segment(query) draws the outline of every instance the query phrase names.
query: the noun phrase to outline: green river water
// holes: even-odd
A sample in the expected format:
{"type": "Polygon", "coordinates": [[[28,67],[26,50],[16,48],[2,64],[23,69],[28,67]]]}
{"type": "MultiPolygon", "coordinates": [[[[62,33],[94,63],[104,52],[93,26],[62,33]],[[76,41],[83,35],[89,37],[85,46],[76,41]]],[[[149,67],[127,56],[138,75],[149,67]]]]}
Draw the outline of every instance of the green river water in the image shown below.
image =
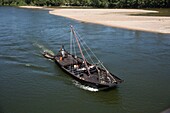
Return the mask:
{"type": "Polygon", "coordinates": [[[99,25],[83,23],[62,17],[51,15],[47,11],[30,9],[23,9],[12,7],[0,7],[0,113],[159,113],[170,106],[170,35],[165,34],[141,32],[108,27],[99,25]],[[72,24],[79,32],[89,46],[108,69],[110,71],[125,81],[117,87],[117,88],[105,91],[101,91],[78,84],[77,84],[53,62],[44,58],[41,53],[45,50],[57,53],[57,52],[63,43],[66,49],[69,49],[70,24],[72,24]]]}

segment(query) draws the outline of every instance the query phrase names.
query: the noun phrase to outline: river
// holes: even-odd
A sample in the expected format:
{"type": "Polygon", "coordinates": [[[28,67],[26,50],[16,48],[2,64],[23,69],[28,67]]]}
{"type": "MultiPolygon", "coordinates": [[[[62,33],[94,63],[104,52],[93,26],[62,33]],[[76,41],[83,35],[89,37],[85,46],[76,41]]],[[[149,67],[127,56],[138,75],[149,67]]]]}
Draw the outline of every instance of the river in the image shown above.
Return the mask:
{"type": "Polygon", "coordinates": [[[46,10],[23,9],[12,7],[0,7],[0,113],[158,113],[170,107],[170,35],[164,34],[127,30],[109,27],[93,24],[83,23],[62,17],[51,15],[46,10]],[[125,81],[117,87],[117,88],[105,91],[100,91],[77,84],[53,62],[44,58],[41,53],[45,50],[57,53],[57,52],[63,43],[66,49],[69,49],[70,23],[75,27],[86,42],[93,51],[110,71],[125,81]]]}

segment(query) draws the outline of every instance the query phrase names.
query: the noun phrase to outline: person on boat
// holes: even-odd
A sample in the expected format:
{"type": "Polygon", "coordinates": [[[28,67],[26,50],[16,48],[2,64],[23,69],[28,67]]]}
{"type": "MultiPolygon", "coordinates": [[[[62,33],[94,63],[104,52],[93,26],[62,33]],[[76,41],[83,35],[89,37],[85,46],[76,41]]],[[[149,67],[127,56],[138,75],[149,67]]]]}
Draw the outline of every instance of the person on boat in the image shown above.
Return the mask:
{"type": "Polygon", "coordinates": [[[60,61],[64,60],[65,56],[65,50],[63,44],[62,47],[60,49],[61,56],[60,57],[60,61]]]}
{"type": "Polygon", "coordinates": [[[65,57],[65,51],[64,46],[63,44],[60,50],[62,57],[65,57]]]}
{"type": "Polygon", "coordinates": [[[61,51],[62,57],[65,57],[65,51],[62,47],[61,51]]]}
{"type": "Polygon", "coordinates": [[[79,67],[78,63],[77,65],[76,63],[74,66],[74,69],[78,69],[79,67]]]}
{"type": "Polygon", "coordinates": [[[85,62],[83,61],[81,65],[82,68],[86,67],[85,66],[85,62]]]}

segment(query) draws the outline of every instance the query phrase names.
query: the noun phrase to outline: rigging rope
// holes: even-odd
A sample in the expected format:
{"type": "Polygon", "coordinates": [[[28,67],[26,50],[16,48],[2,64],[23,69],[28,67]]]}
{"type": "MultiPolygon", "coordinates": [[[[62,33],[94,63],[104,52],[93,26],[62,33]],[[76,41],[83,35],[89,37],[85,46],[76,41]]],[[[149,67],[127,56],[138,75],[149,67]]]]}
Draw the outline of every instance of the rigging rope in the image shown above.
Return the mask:
{"type": "Polygon", "coordinates": [[[108,71],[104,65],[102,63],[97,57],[87,44],[85,41],[83,41],[83,40],[78,32],[75,31],[77,35],[80,39],[81,40],[84,42],[85,45],[90,51],[99,63],[106,71],[108,71]]]}
{"type": "MultiPolygon", "coordinates": [[[[97,58],[97,56],[94,54],[94,52],[91,50],[90,47],[87,45],[87,43],[81,38],[80,34],[77,31],[74,31],[76,34],[77,35],[77,38],[80,43],[80,45],[83,47],[84,50],[84,49],[90,59],[94,65],[94,62],[89,54],[85,48],[85,46],[90,50],[91,53],[93,54],[93,56],[96,58],[97,61],[99,62],[99,64],[106,70],[107,73],[109,73],[109,71],[106,69],[106,67],[103,65],[102,62],[97,58]],[[83,44],[83,43],[85,43],[83,44]],[[86,45],[84,46],[84,45],[86,45]]],[[[113,76],[110,76],[116,82],[115,78],[113,76]]],[[[74,42],[76,41],[73,38],[74,42]]],[[[75,47],[75,44],[74,44],[74,47],[75,47]]],[[[74,49],[75,50],[75,48],[74,49]]],[[[98,69],[98,68],[97,68],[98,69]]],[[[99,75],[100,76],[100,75],[99,75]]]]}
{"type": "Polygon", "coordinates": [[[94,62],[90,55],[87,51],[88,50],[84,47],[83,43],[85,42],[78,37],[80,44],[82,45],[83,49],[86,53],[90,59],[93,64],[94,64],[94,62]],[[82,41],[82,42],[81,43],[81,41],[82,41]]]}

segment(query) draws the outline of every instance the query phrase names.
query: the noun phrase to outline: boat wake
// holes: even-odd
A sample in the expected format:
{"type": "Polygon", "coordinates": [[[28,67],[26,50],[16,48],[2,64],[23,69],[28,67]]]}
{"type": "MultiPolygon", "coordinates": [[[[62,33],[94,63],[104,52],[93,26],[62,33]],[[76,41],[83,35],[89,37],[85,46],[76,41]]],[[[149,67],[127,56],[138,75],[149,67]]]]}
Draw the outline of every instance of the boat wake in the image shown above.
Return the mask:
{"type": "Polygon", "coordinates": [[[89,86],[84,85],[75,80],[72,80],[73,84],[78,87],[84,90],[89,90],[87,91],[96,92],[100,90],[96,88],[93,88],[89,86]]]}
{"type": "Polygon", "coordinates": [[[51,54],[52,55],[54,55],[54,52],[51,50],[47,48],[43,45],[36,43],[33,44],[33,45],[39,48],[39,50],[40,48],[42,52],[47,52],[51,54]]]}

